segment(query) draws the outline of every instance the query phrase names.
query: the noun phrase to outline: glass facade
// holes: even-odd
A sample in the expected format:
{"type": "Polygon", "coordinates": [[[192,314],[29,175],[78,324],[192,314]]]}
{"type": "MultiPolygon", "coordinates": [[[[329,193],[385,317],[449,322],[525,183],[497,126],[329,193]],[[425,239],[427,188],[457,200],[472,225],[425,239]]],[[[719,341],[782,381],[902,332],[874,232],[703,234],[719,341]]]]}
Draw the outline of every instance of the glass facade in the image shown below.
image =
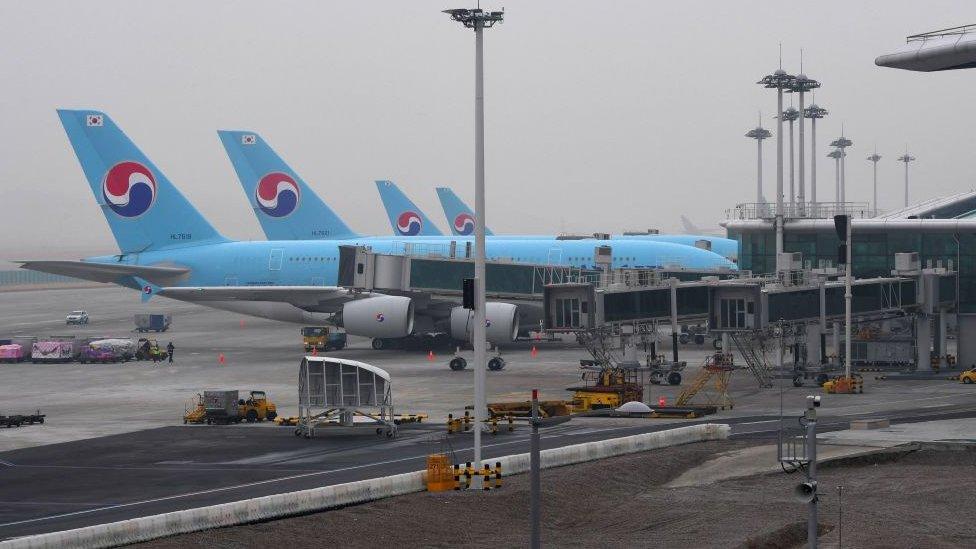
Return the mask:
{"type": "MultiPolygon", "coordinates": [[[[976,313],[976,234],[934,233],[922,233],[915,231],[893,230],[887,233],[854,233],[852,253],[854,275],[859,278],[889,276],[894,267],[895,253],[918,252],[923,266],[939,264],[948,267],[949,263],[958,271],[960,313],[976,313]]],[[[786,232],[784,236],[784,252],[801,252],[805,263],[811,262],[814,267],[837,265],[837,249],[840,242],[832,228],[816,232],[786,232]]],[[[773,230],[740,232],[729,229],[729,237],[740,241],[739,268],[759,274],[775,272],[775,234],[773,230]]]]}

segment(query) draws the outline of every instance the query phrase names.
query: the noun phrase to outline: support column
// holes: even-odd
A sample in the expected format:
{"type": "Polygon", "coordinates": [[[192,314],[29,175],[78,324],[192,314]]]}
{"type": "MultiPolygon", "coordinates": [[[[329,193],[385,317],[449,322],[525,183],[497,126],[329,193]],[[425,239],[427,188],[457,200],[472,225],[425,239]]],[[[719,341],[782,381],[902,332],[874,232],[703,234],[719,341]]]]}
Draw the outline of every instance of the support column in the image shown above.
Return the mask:
{"type": "Polygon", "coordinates": [[[971,314],[957,313],[956,346],[957,362],[960,368],[964,369],[976,366],[976,314],[971,314]]]}
{"type": "Polygon", "coordinates": [[[832,351],[834,355],[839,359],[840,355],[840,323],[836,322],[831,323],[833,327],[832,334],[832,351]]]}
{"type": "Polygon", "coordinates": [[[927,315],[918,315],[915,319],[915,328],[917,361],[917,372],[931,372],[931,345],[932,341],[931,332],[931,318],[927,315]]]}
{"type": "Polygon", "coordinates": [[[940,369],[945,369],[949,367],[948,361],[946,360],[947,350],[947,312],[944,308],[939,310],[937,330],[935,331],[936,339],[935,344],[937,348],[938,355],[940,358],[940,369]]]}

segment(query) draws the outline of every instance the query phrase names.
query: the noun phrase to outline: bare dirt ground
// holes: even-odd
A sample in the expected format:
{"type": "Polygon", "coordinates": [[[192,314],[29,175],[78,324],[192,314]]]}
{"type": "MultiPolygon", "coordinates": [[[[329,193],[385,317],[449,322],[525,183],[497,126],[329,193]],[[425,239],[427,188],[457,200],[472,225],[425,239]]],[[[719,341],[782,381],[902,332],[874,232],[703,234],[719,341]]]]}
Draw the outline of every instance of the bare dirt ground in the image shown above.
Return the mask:
{"type": "MultiPolygon", "coordinates": [[[[721,452],[743,447],[748,443],[723,441],[695,444],[543,471],[543,545],[553,547],[609,547],[618,546],[687,548],[720,547],[792,547],[805,542],[806,508],[791,499],[792,486],[801,481],[802,473],[750,477],[702,487],[664,488],[669,479],[721,452]]],[[[152,549],[186,548],[313,547],[514,547],[528,545],[528,476],[520,475],[505,479],[503,489],[488,493],[453,492],[415,494],[307,516],[183,535],[139,544],[152,549]]],[[[821,546],[837,547],[838,485],[843,485],[843,547],[976,547],[976,530],[966,518],[976,502],[976,484],[970,471],[976,463],[975,450],[921,450],[892,456],[860,458],[821,467],[821,546]]]]}

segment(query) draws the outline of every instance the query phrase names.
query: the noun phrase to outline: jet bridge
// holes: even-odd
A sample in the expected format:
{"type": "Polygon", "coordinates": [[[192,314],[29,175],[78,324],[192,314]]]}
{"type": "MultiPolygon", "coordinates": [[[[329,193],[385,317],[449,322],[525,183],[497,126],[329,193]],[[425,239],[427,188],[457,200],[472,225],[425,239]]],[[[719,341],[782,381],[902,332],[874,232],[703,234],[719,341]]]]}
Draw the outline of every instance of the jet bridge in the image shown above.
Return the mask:
{"type": "MultiPolygon", "coordinates": [[[[547,286],[543,303],[545,328],[552,332],[570,332],[579,334],[604,334],[618,338],[622,354],[627,355],[627,347],[648,347],[646,334],[653,334],[651,348],[656,340],[657,325],[670,324],[673,338],[680,324],[707,322],[710,330],[736,346],[763,387],[770,385],[772,373],[765,355],[774,347],[773,343],[789,344],[797,369],[828,363],[826,340],[828,325],[843,325],[845,310],[845,283],[833,272],[808,270],[804,271],[785,271],[775,276],[730,278],[704,277],[697,281],[651,278],[643,285],[635,277],[630,284],[617,283],[605,284],[600,281],[553,283],[547,286]],[[790,341],[773,342],[785,334],[790,341]]],[[[945,313],[954,307],[956,299],[956,274],[945,269],[921,269],[909,264],[909,268],[893,272],[891,277],[854,280],[852,284],[852,308],[855,325],[908,317],[913,319],[915,338],[923,343],[916,352],[915,364],[919,370],[931,369],[929,350],[931,337],[930,320],[935,319],[934,355],[945,358],[945,313]]],[[[835,330],[834,349],[840,349],[835,330]]],[[[678,361],[675,343],[674,362],[678,361]]]]}

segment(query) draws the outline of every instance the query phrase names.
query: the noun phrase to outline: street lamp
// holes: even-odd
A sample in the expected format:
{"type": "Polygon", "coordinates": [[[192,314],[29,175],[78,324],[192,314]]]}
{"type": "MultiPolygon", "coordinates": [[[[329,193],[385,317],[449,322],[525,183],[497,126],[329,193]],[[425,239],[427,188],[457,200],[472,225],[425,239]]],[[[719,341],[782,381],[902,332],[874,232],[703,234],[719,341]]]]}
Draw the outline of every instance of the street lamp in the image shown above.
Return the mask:
{"type": "MultiPolygon", "coordinates": [[[[764,203],[762,183],[762,141],[767,138],[771,137],[771,133],[766,129],[761,127],[761,115],[760,117],[760,124],[755,128],[746,133],[745,136],[757,140],[757,205],[764,203]]],[[[780,194],[780,200],[777,211],[777,217],[782,216],[782,195],[780,194]]],[[[782,192],[781,182],[779,192],[782,192]]]]}
{"type": "Polygon", "coordinates": [[[840,157],[840,203],[846,203],[846,153],[845,149],[853,144],[851,140],[845,137],[842,130],[842,135],[831,143],[830,146],[840,149],[842,153],[840,157]]]}
{"type": "MultiPolygon", "coordinates": [[[[799,120],[799,195],[798,197],[801,211],[803,210],[805,201],[805,156],[804,125],[803,116],[799,120]]],[[[804,112],[805,93],[820,87],[821,83],[813,79],[809,78],[801,72],[801,74],[797,75],[788,91],[799,94],[799,111],[804,112]]],[[[802,57],[801,59],[801,70],[802,72],[802,57]]]]}
{"type": "Polygon", "coordinates": [[[882,158],[875,149],[875,152],[866,158],[873,163],[873,197],[874,215],[878,215],[878,207],[877,184],[877,165],[878,161],[882,158]]]}
{"type": "MultiPolygon", "coordinates": [[[[780,254],[783,250],[783,143],[783,129],[782,120],[780,119],[777,126],[777,185],[776,216],[776,252],[780,254]]],[[[780,66],[776,71],[764,77],[757,83],[768,89],[777,89],[777,113],[783,113],[783,91],[790,88],[795,77],[786,73],[780,66]]]]}
{"type": "Polygon", "coordinates": [[[905,188],[904,192],[905,198],[905,207],[908,207],[909,203],[909,163],[916,160],[915,156],[910,156],[908,150],[907,145],[905,154],[897,159],[899,161],[905,163],[905,188]]]}
{"type": "Polygon", "coordinates": [[[840,160],[845,154],[841,149],[836,149],[826,155],[835,160],[835,202],[840,204],[841,200],[840,168],[840,160]]]}
{"type": "Polygon", "coordinates": [[[814,208],[816,208],[817,198],[817,180],[816,131],[816,120],[822,118],[829,114],[827,110],[819,106],[815,102],[809,107],[803,110],[803,117],[811,119],[811,172],[810,201],[814,208]]]}
{"type": "Polygon", "coordinates": [[[474,288],[475,299],[473,317],[472,343],[474,350],[474,382],[475,396],[474,419],[474,464],[476,472],[482,469],[482,448],[481,439],[483,423],[487,409],[486,402],[486,325],[485,308],[486,304],[485,289],[485,219],[484,113],[483,60],[483,30],[503,21],[504,11],[484,11],[480,9],[452,9],[443,11],[453,20],[474,31],[476,40],[475,63],[475,265],[474,288]]]}
{"type": "Polygon", "coordinates": [[[800,112],[792,106],[782,112],[781,119],[789,123],[789,164],[790,174],[789,178],[790,190],[790,199],[791,209],[795,216],[796,197],[796,193],[794,177],[795,172],[794,161],[794,123],[800,116],[800,112]]]}

